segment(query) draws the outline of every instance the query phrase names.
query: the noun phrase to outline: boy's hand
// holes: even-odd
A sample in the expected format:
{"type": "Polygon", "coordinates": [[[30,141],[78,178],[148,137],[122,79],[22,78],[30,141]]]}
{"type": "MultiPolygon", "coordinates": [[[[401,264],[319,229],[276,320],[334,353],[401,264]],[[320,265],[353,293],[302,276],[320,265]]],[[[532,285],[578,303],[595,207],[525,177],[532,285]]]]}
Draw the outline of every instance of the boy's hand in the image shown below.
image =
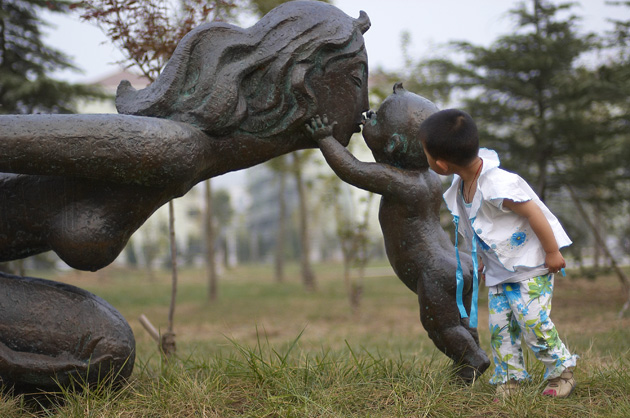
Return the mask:
{"type": "Polygon", "coordinates": [[[315,117],[311,119],[311,122],[305,125],[308,131],[311,135],[315,141],[319,143],[321,140],[327,137],[333,137],[333,129],[337,122],[335,121],[330,124],[326,115],[324,115],[322,119],[318,114],[315,117]]]}
{"type": "Polygon", "coordinates": [[[545,259],[545,267],[548,268],[550,273],[556,273],[560,271],[566,267],[566,263],[562,255],[559,250],[552,252],[547,252],[545,259]]]}
{"type": "Polygon", "coordinates": [[[477,269],[478,273],[478,277],[485,282],[485,277],[484,266],[483,262],[479,257],[478,263],[478,267],[477,269]]]}

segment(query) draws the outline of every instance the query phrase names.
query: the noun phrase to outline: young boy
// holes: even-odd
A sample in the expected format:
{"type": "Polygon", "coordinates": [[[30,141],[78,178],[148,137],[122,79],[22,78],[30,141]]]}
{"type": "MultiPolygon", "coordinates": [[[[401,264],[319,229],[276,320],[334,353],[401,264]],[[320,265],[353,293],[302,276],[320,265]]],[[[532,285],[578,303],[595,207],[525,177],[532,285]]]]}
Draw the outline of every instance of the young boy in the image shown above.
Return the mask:
{"type": "MultiPolygon", "coordinates": [[[[376,163],[360,162],[332,136],[332,126],[325,118],[315,118],[307,127],[318,144],[327,162],[341,179],[357,187],[382,195],[379,215],[387,256],[397,276],[418,295],[421,322],[435,345],[453,361],[458,375],[467,382],[471,382],[489,367],[490,361],[479,345],[477,330],[469,325],[469,321],[460,317],[455,301],[456,285],[453,279],[457,269],[457,262],[451,241],[440,225],[439,214],[442,190],[439,177],[429,169],[418,134],[421,121],[438,110],[433,103],[404,89],[398,82],[392,94],[382,104],[376,114],[370,112],[363,128],[363,136],[375,159],[376,163]]],[[[472,296],[472,261],[467,257],[460,260],[464,267],[462,292],[465,305],[470,308],[472,296]]]]}
{"type": "Polygon", "coordinates": [[[577,356],[570,353],[559,338],[555,327],[549,317],[554,275],[565,267],[565,261],[559,249],[572,243],[556,218],[542,202],[524,180],[517,175],[499,168],[499,160],[495,151],[480,149],[476,125],[467,113],[453,108],[434,113],[422,123],[420,130],[421,140],[431,168],[440,175],[454,175],[453,183],[443,196],[453,216],[457,231],[472,248],[474,259],[478,248],[489,292],[489,323],[495,370],[490,382],[498,385],[497,393],[505,396],[517,388],[519,383],[529,377],[525,369],[520,341],[521,337],[546,367],[545,377],[549,383],[542,394],[558,397],[568,397],[575,386],[572,369],[576,363],[577,356]]]}

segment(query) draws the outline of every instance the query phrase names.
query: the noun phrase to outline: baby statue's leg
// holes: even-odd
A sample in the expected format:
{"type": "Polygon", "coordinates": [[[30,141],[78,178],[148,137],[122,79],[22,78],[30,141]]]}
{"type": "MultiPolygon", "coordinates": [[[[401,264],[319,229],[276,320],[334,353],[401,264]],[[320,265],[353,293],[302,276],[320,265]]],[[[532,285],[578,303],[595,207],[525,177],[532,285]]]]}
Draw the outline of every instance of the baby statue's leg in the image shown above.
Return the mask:
{"type": "Polygon", "coordinates": [[[467,382],[471,382],[489,367],[490,361],[485,352],[481,349],[476,331],[464,325],[461,320],[452,292],[444,288],[445,282],[433,279],[429,279],[422,277],[418,284],[418,296],[420,308],[420,319],[429,336],[439,350],[452,359],[456,368],[456,374],[467,382]]]}
{"type": "MultiPolygon", "coordinates": [[[[460,318],[460,322],[465,329],[469,332],[479,347],[480,343],[477,328],[470,327],[469,322],[469,318],[460,318]]],[[[471,312],[472,294],[472,290],[463,294],[463,301],[465,308],[467,312],[471,312]]]]}

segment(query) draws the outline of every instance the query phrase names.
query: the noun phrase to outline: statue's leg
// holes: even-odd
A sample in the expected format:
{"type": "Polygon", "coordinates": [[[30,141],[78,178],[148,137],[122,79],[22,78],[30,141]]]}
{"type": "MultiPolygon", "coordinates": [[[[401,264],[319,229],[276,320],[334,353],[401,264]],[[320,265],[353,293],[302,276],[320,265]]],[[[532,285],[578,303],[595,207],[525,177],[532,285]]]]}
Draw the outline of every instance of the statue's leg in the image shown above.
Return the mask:
{"type": "Polygon", "coordinates": [[[429,336],[439,350],[452,359],[456,368],[456,374],[467,382],[471,382],[489,367],[490,362],[486,354],[480,346],[476,333],[462,323],[455,301],[454,284],[454,274],[440,274],[436,276],[429,277],[424,273],[418,283],[418,294],[421,321],[429,336]]]}
{"type": "MultiPolygon", "coordinates": [[[[480,345],[478,332],[477,328],[470,327],[469,322],[469,318],[460,318],[460,322],[463,327],[467,330],[476,342],[478,346],[480,345]]],[[[463,301],[466,311],[470,313],[471,312],[472,296],[472,289],[469,285],[469,291],[463,293],[463,301]]],[[[469,279],[472,280],[472,278],[469,279]]]]}
{"type": "MultiPolygon", "coordinates": [[[[196,182],[201,172],[207,169],[201,156],[212,154],[216,144],[204,133],[191,125],[158,118],[111,114],[63,114],[48,115],[0,115],[0,172],[91,179],[97,181],[107,181],[118,184],[133,184],[161,188],[179,184],[184,192],[196,182]]],[[[217,168],[216,175],[224,173],[233,167],[217,168]]]]}
{"type": "Polygon", "coordinates": [[[104,300],[95,295],[73,286],[48,280],[16,276],[0,273],[0,380],[3,385],[22,391],[56,391],[60,386],[69,386],[73,381],[79,384],[94,384],[105,380],[122,381],[131,375],[135,357],[135,340],[132,330],[120,313],[104,300]]]}

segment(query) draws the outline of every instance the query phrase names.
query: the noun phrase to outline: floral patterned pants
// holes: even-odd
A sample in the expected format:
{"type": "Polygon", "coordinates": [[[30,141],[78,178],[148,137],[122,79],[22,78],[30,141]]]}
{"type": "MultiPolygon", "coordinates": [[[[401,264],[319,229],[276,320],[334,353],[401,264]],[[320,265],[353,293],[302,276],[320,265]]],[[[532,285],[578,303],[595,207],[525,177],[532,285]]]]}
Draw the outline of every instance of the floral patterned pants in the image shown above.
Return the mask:
{"type": "Polygon", "coordinates": [[[524,362],[521,344],[521,338],[533,352],[537,359],[547,367],[543,378],[549,379],[559,376],[564,369],[575,366],[578,356],[571,354],[560,339],[553,323],[549,317],[553,287],[553,273],[514,283],[504,283],[489,287],[489,326],[491,334],[491,343],[495,368],[494,374],[489,383],[496,384],[505,383],[508,379],[522,380],[529,379],[524,362]]]}

